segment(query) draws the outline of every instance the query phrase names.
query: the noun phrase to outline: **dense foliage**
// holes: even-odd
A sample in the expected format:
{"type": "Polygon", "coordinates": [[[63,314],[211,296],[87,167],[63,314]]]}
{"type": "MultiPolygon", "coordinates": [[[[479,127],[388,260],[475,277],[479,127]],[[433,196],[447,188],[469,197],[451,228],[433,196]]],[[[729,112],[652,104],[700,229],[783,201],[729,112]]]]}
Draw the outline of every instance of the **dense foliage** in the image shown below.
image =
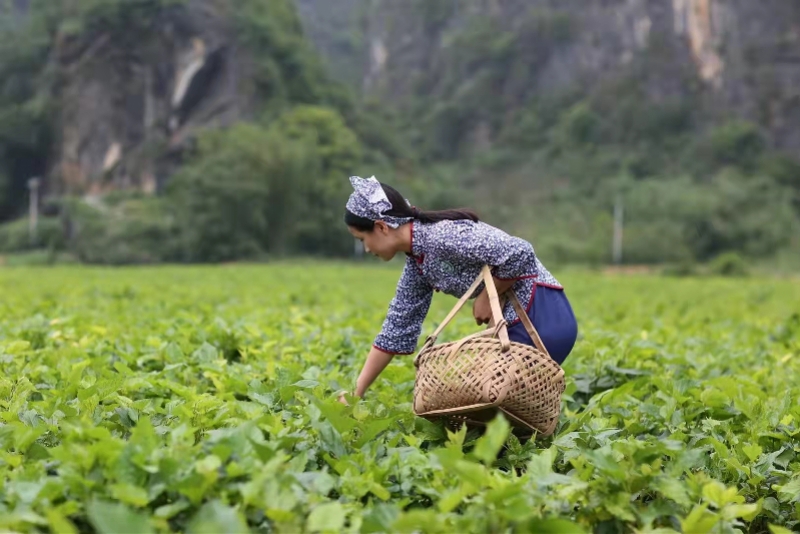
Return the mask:
{"type": "MultiPolygon", "coordinates": [[[[727,251],[755,257],[784,249],[800,250],[796,239],[800,217],[800,160],[774,151],[759,125],[730,116],[710,116],[702,100],[709,97],[690,62],[653,32],[647,45],[626,67],[612,70],[599,79],[580,79],[572,86],[551,80],[569,56],[571,45],[592,28],[569,7],[533,7],[511,20],[508,9],[477,9],[474,16],[451,0],[410,3],[401,13],[405,31],[414,33],[416,41],[430,43],[425,61],[407,55],[393,61],[397,69],[415,67],[410,87],[397,92],[393,86],[375,88],[383,105],[396,109],[390,116],[397,131],[425,163],[425,173],[449,175],[490,220],[535,240],[540,249],[564,261],[610,262],[612,215],[616,201],[624,205],[627,224],[623,260],[633,263],[705,260],[727,251]],[[664,92],[672,96],[653,98],[652,86],[678,89],[664,92]],[[659,80],[663,70],[672,73],[669,80],[659,80]],[[657,235],[667,241],[653,247],[657,235]]],[[[385,79],[399,79],[398,73],[386,72],[385,79]]]]}
{"type": "Polygon", "coordinates": [[[185,234],[184,245],[187,259],[225,260],[256,255],[264,251],[280,254],[292,253],[341,255],[353,249],[341,222],[342,206],[349,192],[348,171],[357,165],[361,157],[361,147],[357,137],[332,109],[306,106],[296,108],[277,119],[266,129],[243,125],[222,133],[210,133],[204,138],[198,157],[182,170],[171,185],[170,195],[178,214],[177,219],[185,234]]]}
{"type": "MultiPolygon", "coordinates": [[[[799,286],[796,281],[687,279],[560,273],[580,320],[580,340],[565,365],[568,383],[560,426],[553,438],[520,443],[498,419],[488,433],[452,432],[412,416],[410,403],[415,372],[410,358],[399,358],[388,367],[365,398],[346,407],[335,401],[339,389],[351,388],[392,295],[398,270],[363,266],[292,264],[256,267],[100,269],[0,269],[0,356],[5,364],[0,384],[0,527],[17,532],[118,532],[120,524],[139,532],[496,532],[786,533],[796,527],[800,493],[798,371],[800,352],[799,286]]],[[[474,331],[475,325],[466,311],[445,331],[444,340],[474,331]]],[[[436,294],[425,332],[453,305],[451,299],[436,294]]]]}
{"type": "MultiPolygon", "coordinates": [[[[303,254],[339,256],[351,251],[345,234],[337,232],[349,175],[374,175],[396,186],[417,205],[427,209],[471,204],[487,221],[533,241],[538,251],[558,262],[604,263],[611,260],[612,218],[616,203],[624,209],[623,260],[630,263],[704,263],[728,252],[749,259],[771,260],[777,253],[800,257],[800,164],[796,159],[774,151],[758,125],[731,117],[710,117],[701,112],[703,93],[695,72],[655,35],[630,66],[601,81],[554,88],[546,85],[547,63],[582,34],[578,18],[561,8],[534,8],[509,21],[500,16],[462,16],[454,0],[414,1],[398,12],[421,39],[433,43],[428,68],[413,73],[411,94],[395,99],[392,92],[358,95],[358,80],[335,83],[361,67],[366,56],[363,22],[381,4],[351,0],[338,4],[303,0],[304,7],[317,15],[311,21],[331,63],[326,66],[310,44],[293,0],[245,0],[214,5],[228,18],[238,46],[253,57],[253,76],[242,81],[244,92],[255,97],[257,110],[252,118],[227,130],[202,133],[158,199],[118,193],[89,205],[77,199],[63,199],[62,221],[44,223],[67,232],[54,239],[49,232],[36,242],[37,247],[66,249],[82,261],[112,264],[175,261],[210,261],[303,254]],[[655,100],[649,96],[656,64],[674,65],[674,83],[682,89],[671,97],[655,100]]],[[[26,179],[45,172],[58,152],[59,67],[52,59],[56,41],[89,39],[100,30],[113,27],[116,43],[149,58],[158,50],[158,23],[165,11],[188,0],[32,0],[26,16],[15,15],[12,0],[0,0],[0,222],[26,213],[26,179]]],[[[0,239],[0,253],[27,250],[31,240],[0,239]]],[[[19,235],[19,223],[0,233],[19,235]]]]}
{"type": "MultiPolygon", "coordinates": [[[[350,252],[353,244],[338,229],[350,174],[377,174],[385,179],[392,175],[392,161],[404,152],[373,118],[362,113],[344,86],[330,80],[322,62],[305,37],[292,0],[246,0],[238,3],[207,6],[229,22],[232,40],[253,59],[253,76],[242,81],[241,93],[255,100],[252,116],[227,129],[209,129],[201,132],[181,155],[181,164],[158,199],[120,191],[89,203],[77,198],[59,198],[60,221],[44,220],[44,228],[61,228],[65,231],[54,244],[44,229],[37,240],[0,239],[0,253],[24,251],[32,245],[65,249],[84,262],[117,264],[171,261],[218,261],[265,255],[304,254],[342,255],[350,252]]],[[[60,97],[57,81],[62,65],[52,59],[59,42],[91,43],[97,32],[114,29],[114,46],[131,48],[136,61],[158,61],[153,52],[169,30],[167,21],[177,17],[187,0],[92,0],[32,2],[24,14],[13,11],[12,4],[2,0],[0,18],[0,207],[0,221],[25,213],[27,202],[26,180],[46,170],[52,156],[60,157],[52,135],[58,128],[60,97]]],[[[22,224],[16,221],[0,234],[18,235],[22,224]]]]}
{"type": "Polygon", "coordinates": [[[27,180],[35,176],[43,177],[49,171],[59,130],[61,65],[57,61],[55,50],[69,42],[78,48],[102,32],[113,32],[116,47],[144,50],[157,30],[156,19],[167,9],[181,4],[184,0],[31,0],[24,2],[0,0],[0,222],[21,214],[27,206],[27,180]]]}

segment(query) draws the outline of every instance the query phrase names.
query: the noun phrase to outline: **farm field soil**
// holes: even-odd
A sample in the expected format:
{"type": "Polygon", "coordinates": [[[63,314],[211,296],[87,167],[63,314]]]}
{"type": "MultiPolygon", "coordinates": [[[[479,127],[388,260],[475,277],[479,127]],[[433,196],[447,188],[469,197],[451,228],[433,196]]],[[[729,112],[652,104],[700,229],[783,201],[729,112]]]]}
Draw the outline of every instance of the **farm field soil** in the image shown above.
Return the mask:
{"type": "MultiPolygon", "coordinates": [[[[336,401],[336,392],[353,384],[394,293],[400,267],[301,262],[267,265],[98,269],[82,267],[0,268],[0,529],[15,532],[410,532],[785,533],[800,528],[800,283],[791,280],[672,278],[643,274],[616,276],[577,271],[555,273],[566,287],[579,321],[580,339],[564,366],[568,384],[559,428],[551,438],[519,442],[500,418],[485,432],[453,432],[411,414],[414,379],[413,357],[396,357],[362,400],[345,407],[336,401]]],[[[443,342],[477,330],[466,309],[443,333],[443,342]]],[[[423,336],[446,314],[455,299],[436,293],[423,336]]]]}

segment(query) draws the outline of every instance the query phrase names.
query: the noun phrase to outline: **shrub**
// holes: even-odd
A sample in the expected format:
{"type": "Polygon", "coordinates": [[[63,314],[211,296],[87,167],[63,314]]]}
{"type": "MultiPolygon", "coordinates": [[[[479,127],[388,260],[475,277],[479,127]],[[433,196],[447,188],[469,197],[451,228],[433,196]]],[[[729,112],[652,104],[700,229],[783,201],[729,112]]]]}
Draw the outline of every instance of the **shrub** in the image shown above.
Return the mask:
{"type": "Polygon", "coordinates": [[[28,219],[21,219],[0,225],[0,253],[14,253],[46,248],[57,250],[62,250],[65,244],[63,232],[60,220],[53,217],[39,218],[37,229],[37,236],[35,240],[31,240],[28,219]]]}
{"type": "Polygon", "coordinates": [[[71,200],[67,206],[70,251],[81,261],[86,263],[119,265],[124,264],[146,264],[177,261],[180,257],[177,245],[177,231],[174,219],[169,212],[163,199],[154,198],[134,199],[119,201],[115,206],[103,205],[91,205],[79,200],[71,200]]]}
{"type": "Polygon", "coordinates": [[[712,273],[720,276],[733,277],[749,276],[749,270],[748,265],[742,256],[735,252],[727,252],[719,255],[711,262],[710,269],[712,273]]]}

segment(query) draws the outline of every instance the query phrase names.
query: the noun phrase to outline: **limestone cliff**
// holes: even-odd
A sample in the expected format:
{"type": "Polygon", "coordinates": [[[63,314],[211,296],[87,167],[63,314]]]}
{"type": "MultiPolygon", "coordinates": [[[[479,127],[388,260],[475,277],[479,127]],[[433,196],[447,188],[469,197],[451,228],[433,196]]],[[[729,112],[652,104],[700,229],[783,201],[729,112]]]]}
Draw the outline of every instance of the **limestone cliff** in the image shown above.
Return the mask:
{"type": "MultiPolygon", "coordinates": [[[[457,35],[476,20],[492,20],[497,30],[517,37],[517,53],[505,68],[510,74],[494,87],[494,96],[510,109],[532,94],[559,93],[577,86],[590,87],[637,70],[649,97],[656,100],[691,94],[698,97],[696,113],[710,120],[733,116],[746,118],[762,126],[775,146],[800,155],[800,4],[794,0],[526,0],[365,0],[364,48],[360,52],[368,59],[360,77],[365,93],[383,97],[385,102],[410,102],[414,97],[429,96],[442,101],[469,89],[478,59],[473,57],[459,72],[459,84],[449,86],[443,78],[461,50],[457,35]]],[[[306,20],[312,35],[324,30],[324,21],[306,20]]],[[[299,0],[308,5],[317,0],[299,0]]]]}
{"type": "Polygon", "coordinates": [[[173,168],[172,158],[178,155],[185,142],[198,128],[229,124],[249,114],[251,101],[242,90],[241,81],[249,76],[247,56],[237,49],[230,22],[215,1],[195,0],[165,11],[156,18],[146,37],[141,39],[121,39],[111,31],[91,31],[74,38],[62,35],[57,38],[54,55],[61,76],[59,136],[51,178],[52,191],[91,195],[112,189],[135,189],[153,192],[173,168]]]}
{"type": "MultiPolygon", "coordinates": [[[[589,92],[608,81],[634,75],[654,103],[676,98],[691,102],[693,113],[707,123],[729,116],[744,117],[760,125],[776,147],[800,155],[800,4],[793,0],[379,0],[293,0],[309,34],[328,60],[331,72],[365,95],[404,110],[447,105],[461,97],[475,118],[465,126],[472,144],[491,146],[503,124],[533,95],[557,95],[577,89],[589,92]],[[467,42],[463,36],[477,21],[487,23],[467,42]],[[503,75],[486,75],[481,63],[492,63],[503,75]],[[479,83],[490,88],[489,98],[484,93],[469,94],[479,83]]],[[[270,90],[281,84],[270,77],[276,65],[243,44],[232,16],[242,5],[214,0],[182,0],[159,12],[147,26],[124,31],[98,25],[77,32],[62,24],[56,33],[49,60],[57,75],[58,117],[47,159],[46,182],[49,193],[97,194],[116,189],[157,190],[180,163],[183,150],[198,130],[251,117],[259,104],[254,73],[261,68],[260,84],[270,90]]],[[[20,24],[34,4],[26,0],[8,0],[13,16],[20,24]]]]}

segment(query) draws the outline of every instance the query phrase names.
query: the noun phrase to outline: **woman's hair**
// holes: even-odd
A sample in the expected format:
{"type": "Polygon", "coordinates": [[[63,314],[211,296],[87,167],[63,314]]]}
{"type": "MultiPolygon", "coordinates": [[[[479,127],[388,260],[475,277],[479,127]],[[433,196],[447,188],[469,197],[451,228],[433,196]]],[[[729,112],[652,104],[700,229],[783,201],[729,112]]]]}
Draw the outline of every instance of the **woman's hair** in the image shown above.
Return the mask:
{"type": "MultiPolygon", "coordinates": [[[[475,222],[479,222],[479,217],[473,210],[466,208],[429,211],[421,210],[408,205],[404,196],[392,187],[381,182],[380,184],[392,206],[392,208],[384,213],[395,217],[411,217],[423,223],[432,223],[447,220],[471,220],[475,222]]],[[[354,214],[346,209],[345,218],[345,224],[361,231],[368,232],[373,230],[375,221],[354,214]]]]}

